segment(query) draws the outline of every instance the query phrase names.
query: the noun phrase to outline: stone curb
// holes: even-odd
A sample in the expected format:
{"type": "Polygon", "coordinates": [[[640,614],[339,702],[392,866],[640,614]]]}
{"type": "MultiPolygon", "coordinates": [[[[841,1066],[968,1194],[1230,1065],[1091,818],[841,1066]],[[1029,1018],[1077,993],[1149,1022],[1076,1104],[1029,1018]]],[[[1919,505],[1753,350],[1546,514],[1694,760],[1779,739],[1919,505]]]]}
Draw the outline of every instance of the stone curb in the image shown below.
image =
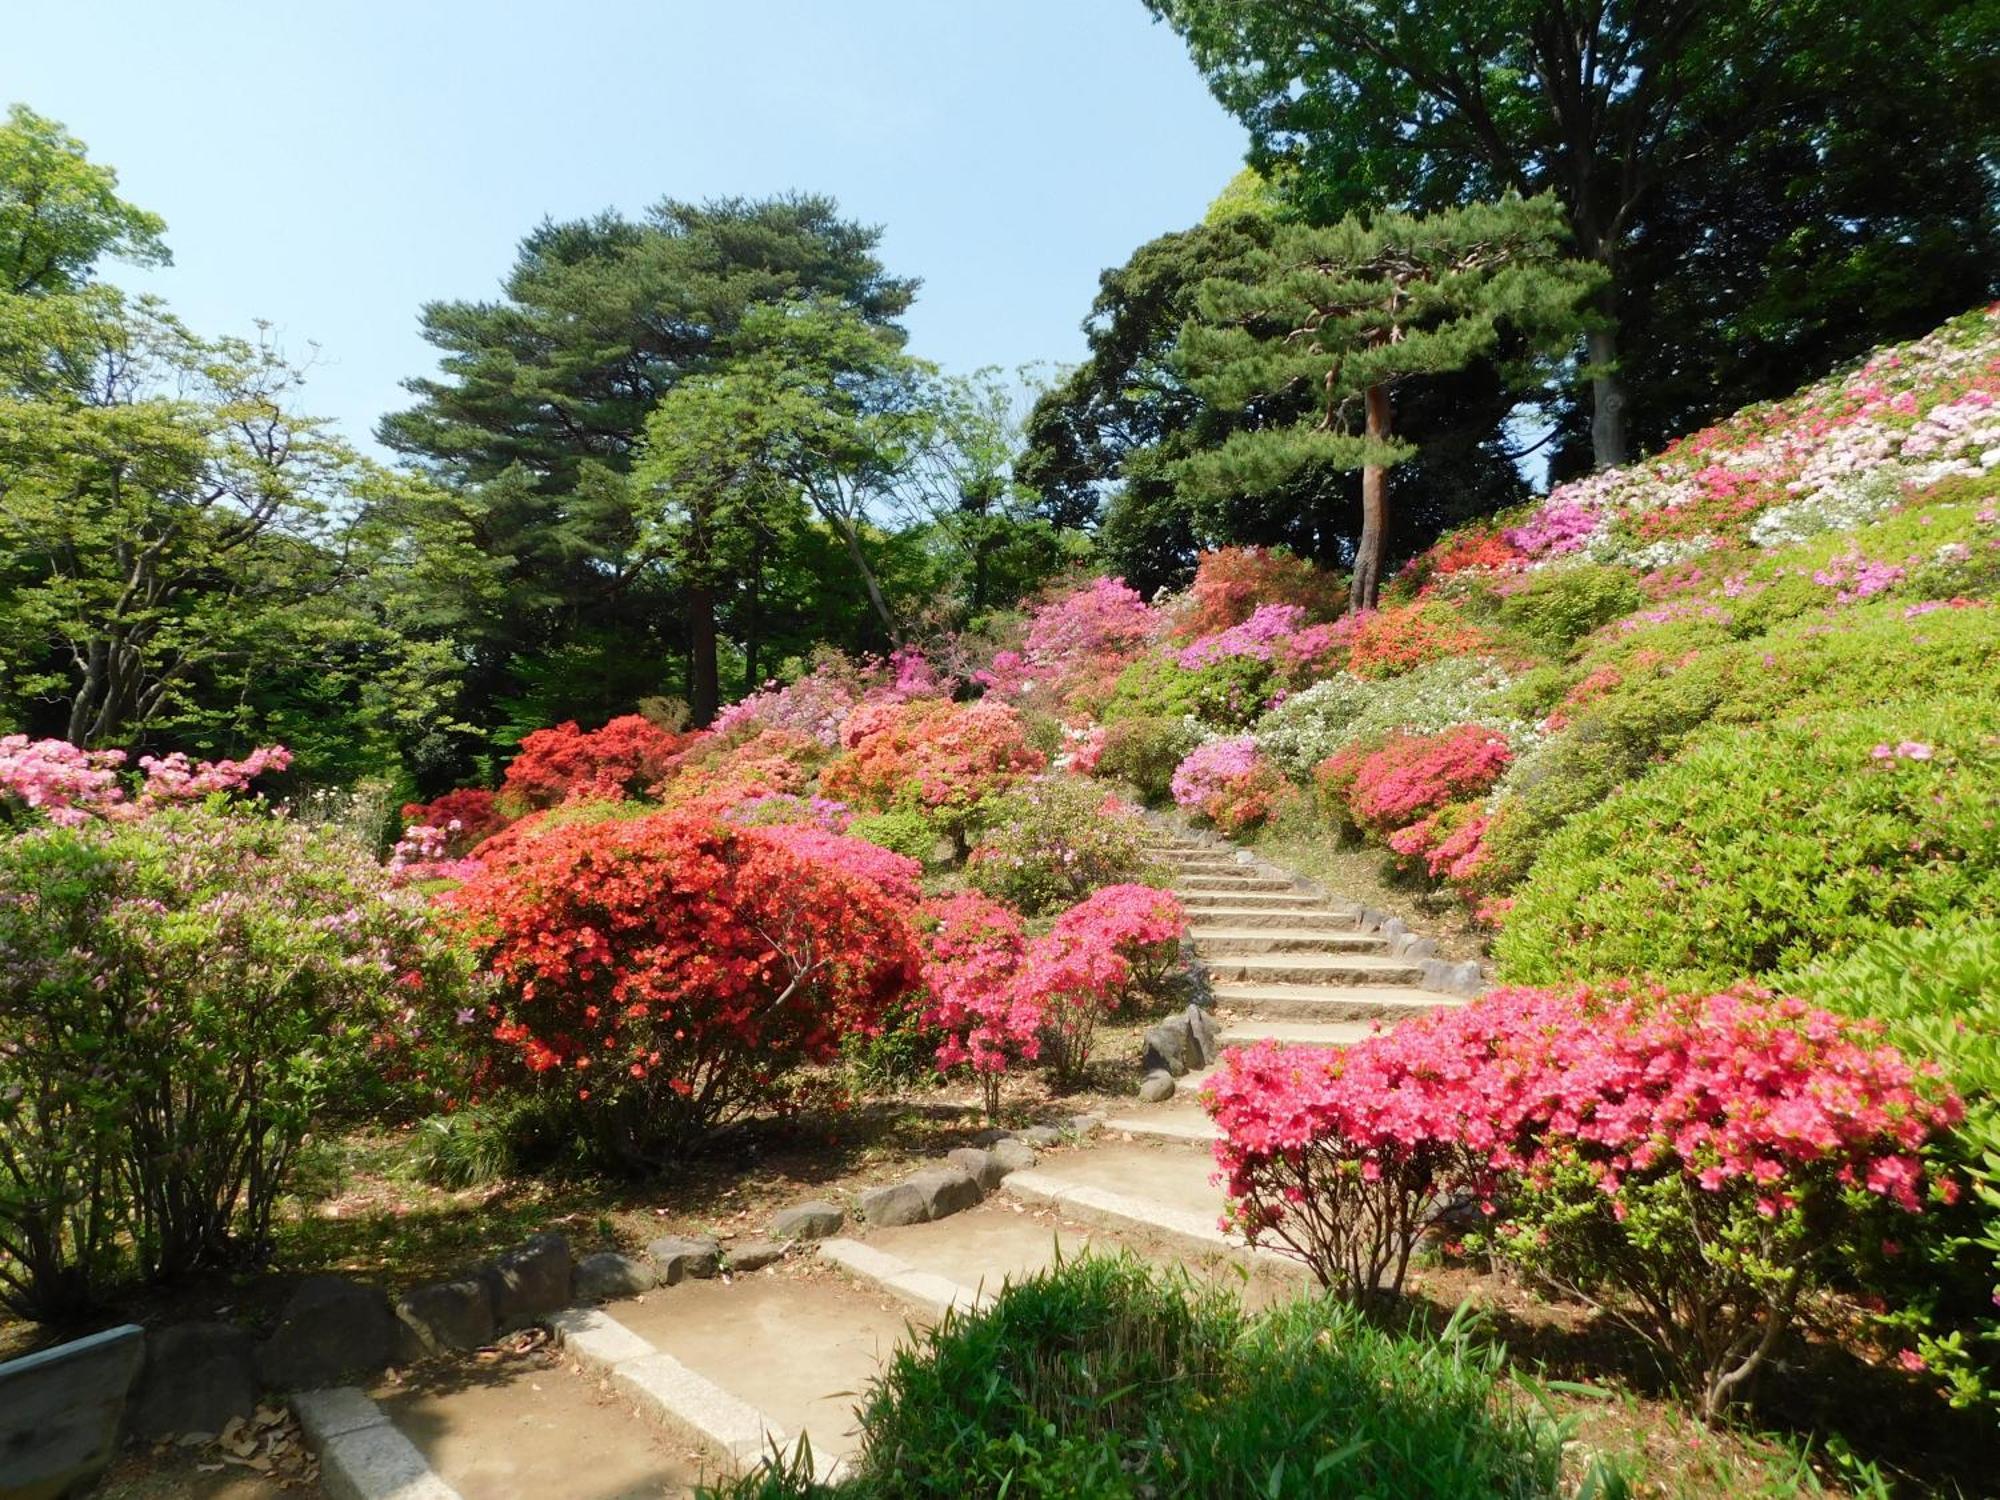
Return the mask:
{"type": "Polygon", "coordinates": [[[441,1479],[413,1443],[392,1425],[388,1416],[365,1392],[353,1386],[295,1393],[290,1400],[306,1436],[320,1456],[322,1485],[331,1500],[462,1500],[458,1492],[441,1479]]]}
{"type": "Polygon", "coordinates": [[[818,1254],[852,1276],[888,1292],[928,1312],[977,1312],[992,1304],[992,1294],[967,1287],[943,1275],[919,1270],[905,1260],[861,1242],[849,1239],[830,1239],[819,1242],[818,1254]]]}

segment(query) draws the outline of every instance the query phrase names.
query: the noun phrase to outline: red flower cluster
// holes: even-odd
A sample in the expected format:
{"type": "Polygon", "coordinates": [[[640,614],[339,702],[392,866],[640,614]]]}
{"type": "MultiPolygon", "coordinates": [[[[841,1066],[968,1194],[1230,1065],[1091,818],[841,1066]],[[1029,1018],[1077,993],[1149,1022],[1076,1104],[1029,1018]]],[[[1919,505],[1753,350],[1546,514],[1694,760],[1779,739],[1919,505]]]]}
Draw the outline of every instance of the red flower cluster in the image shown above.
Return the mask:
{"type": "Polygon", "coordinates": [[[1020,717],[1010,706],[987,700],[965,705],[941,699],[919,699],[898,703],[869,703],[857,708],[842,728],[842,742],[847,752],[825,768],[821,784],[822,794],[872,809],[886,809],[907,795],[927,808],[965,807],[1045,767],[1045,757],[1029,743],[1020,717]]]}
{"type": "Polygon", "coordinates": [[[1422,601],[1406,605],[1391,606],[1356,617],[1348,641],[1346,667],[1354,675],[1371,680],[1399,676],[1429,662],[1452,656],[1479,654],[1489,648],[1489,642],[1479,630],[1464,621],[1450,605],[1437,601],[1422,601]]]}
{"type": "Polygon", "coordinates": [[[561,825],[517,843],[507,861],[490,860],[447,900],[458,926],[499,985],[492,1038],[534,1073],[555,1077],[585,1101],[610,1150],[650,1162],[723,1118],[768,1100],[786,1073],[800,1063],[831,1060],[844,1033],[876,1029],[887,1007],[919,981],[919,961],[909,905],[914,867],[875,870],[885,850],[798,827],[742,828],[686,813],[662,812],[635,819],[561,825]]]}
{"type": "Polygon", "coordinates": [[[527,734],[505,774],[499,801],[515,812],[554,806],[569,800],[617,800],[642,793],[666,773],[674,756],[694,738],[670,733],[638,715],[624,715],[586,733],[573,721],[527,734]]]}
{"type": "Polygon", "coordinates": [[[1504,735],[1484,726],[1464,725],[1437,735],[1394,735],[1375,747],[1348,746],[1324,762],[1314,773],[1323,793],[1339,795],[1357,825],[1385,837],[1455,803],[1482,796],[1497,782],[1513,759],[1504,735]]]}
{"type": "Polygon", "coordinates": [[[474,846],[506,827],[509,820],[500,810],[494,793],[480,788],[460,788],[425,803],[406,803],[401,810],[403,824],[407,827],[427,827],[444,831],[445,857],[461,858],[474,846]]]}

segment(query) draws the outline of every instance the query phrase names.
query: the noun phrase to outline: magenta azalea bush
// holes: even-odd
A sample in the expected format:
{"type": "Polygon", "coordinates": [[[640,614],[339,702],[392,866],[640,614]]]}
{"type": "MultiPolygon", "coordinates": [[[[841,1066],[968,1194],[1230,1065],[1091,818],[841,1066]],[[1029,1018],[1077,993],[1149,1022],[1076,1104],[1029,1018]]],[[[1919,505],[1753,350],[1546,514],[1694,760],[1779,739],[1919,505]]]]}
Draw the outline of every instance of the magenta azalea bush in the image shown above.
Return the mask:
{"type": "Polygon", "coordinates": [[[1233,1223],[1253,1239],[1272,1239],[1311,1266],[1322,1282],[1358,1296],[1399,1287],[1413,1246],[1449,1199],[1476,1201],[1492,1220],[1480,1243],[1529,1273],[1592,1300],[1649,1341],[1705,1415],[1719,1414],[1765,1362],[1836,1241],[1877,1206],[1912,1214],[1958,1190],[1952,1180],[1927,1181],[1920,1154],[1927,1140],[1963,1117],[1958,1098],[1880,1039],[1879,1029],[1753,989],[1687,996],[1615,986],[1600,990],[1499,989],[1475,1004],[1422,1017],[1341,1052],[1260,1047],[1228,1054],[1208,1094],[1233,1223]]]}

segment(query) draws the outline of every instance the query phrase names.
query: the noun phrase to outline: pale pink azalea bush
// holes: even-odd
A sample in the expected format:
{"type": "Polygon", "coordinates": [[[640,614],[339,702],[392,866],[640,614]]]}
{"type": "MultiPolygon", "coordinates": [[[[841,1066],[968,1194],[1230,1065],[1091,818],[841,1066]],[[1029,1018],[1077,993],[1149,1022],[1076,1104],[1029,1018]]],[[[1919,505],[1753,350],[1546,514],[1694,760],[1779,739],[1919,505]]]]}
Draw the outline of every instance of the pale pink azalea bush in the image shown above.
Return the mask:
{"type": "Polygon", "coordinates": [[[1343,1051],[1258,1048],[1229,1054],[1206,1096],[1221,1132],[1216,1155],[1230,1193],[1230,1221],[1254,1239],[1272,1239],[1312,1266],[1323,1282],[1359,1296],[1399,1286],[1413,1242],[1452,1197],[1479,1202],[1494,1220],[1483,1245],[1531,1273],[1595,1301],[1651,1342],[1706,1416],[1719,1415],[1768,1356],[1831,1248],[1878,1206],[1909,1213],[1956,1195],[1955,1182],[1925,1180],[1920,1148],[1963,1118],[1957,1097],[1880,1040],[1880,1029],[1749,988],[1695,996],[1612,987],[1601,990],[1501,989],[1466,1007],[1432,1013],[1343,1051]]]}
{"type": "Polygon", "coordinates": [[[127,754],[118,750],[90,751],[57,739],[30,740],[25,734],[0,736],[0,808],[11,802],[60,826],[75,826],[94,819],[135,820],[167,806],[203,801],[212,794],[242,792],[261,774],[288,768],[292,752],[281,746],[258,747],[242,760],[195,761],[178,751],[162,757],[142,756],[138,762],[142,775],[135,788],[120,778],[127,754]]]}

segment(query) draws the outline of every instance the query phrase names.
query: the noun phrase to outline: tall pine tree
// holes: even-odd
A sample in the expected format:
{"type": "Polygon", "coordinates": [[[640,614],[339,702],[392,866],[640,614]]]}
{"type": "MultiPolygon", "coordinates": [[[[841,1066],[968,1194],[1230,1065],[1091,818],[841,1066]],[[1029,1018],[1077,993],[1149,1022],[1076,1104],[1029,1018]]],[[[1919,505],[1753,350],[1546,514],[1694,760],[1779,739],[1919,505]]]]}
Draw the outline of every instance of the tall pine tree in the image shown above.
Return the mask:
{"type": "Polygon", "coordinates": [[[1362,472],[1362,526],[1354,557],[1352,603],[1357,610],[1375,607],[1382,570],[1390,467],[1415,456],[1415,447],[1395,434],[1395,389],[1406,381],[1459,371],[1484,358],[1553,353],[1569,346],[1582,325],[1579,307],[1604,281],[1601,268],[1562,256],[1568,233],[1560,204],[1546,194],[1533,199],[1510,198],[1429,216],[1384,214],[1367,221],[1352,216],[1330,226],[1283,225],[1268,247],[1245,256],[1234,274],[1205,281],[1178,347],[1195,389],[1210,402],[1250,411],[1306,393],[1312,399],[1305,417],[1236,431],[1222,446],[1187,460],[1182,475],[1198,492],[1254,494],[1277,490],[1311,467],[1362,472]]]}

